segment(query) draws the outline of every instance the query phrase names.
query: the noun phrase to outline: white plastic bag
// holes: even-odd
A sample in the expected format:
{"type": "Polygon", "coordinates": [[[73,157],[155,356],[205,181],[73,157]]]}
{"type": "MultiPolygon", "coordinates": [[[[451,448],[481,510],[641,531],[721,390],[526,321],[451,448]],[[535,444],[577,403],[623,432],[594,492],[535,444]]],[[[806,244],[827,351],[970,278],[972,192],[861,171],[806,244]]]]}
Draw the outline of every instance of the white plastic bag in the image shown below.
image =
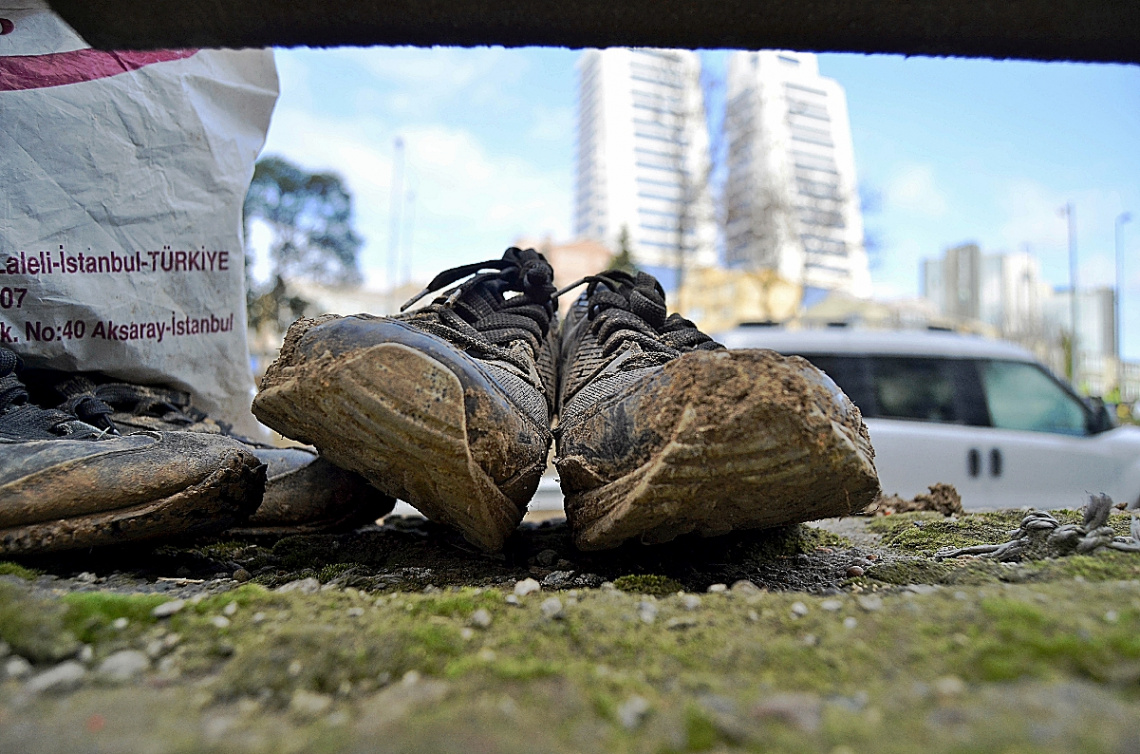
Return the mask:
{"type": "Polygon", "coordinates": [[[110,53],[93,50],[39,0],[0,0],[0,344],[19,353],[30,367],[103,373],[126,381],[167,385],[191,392],[196,406],[252,435],[258,430],[248,409],[253,389],[246,338],[241,208],[279,91],[271,51],[176,50],[110,53]]]}

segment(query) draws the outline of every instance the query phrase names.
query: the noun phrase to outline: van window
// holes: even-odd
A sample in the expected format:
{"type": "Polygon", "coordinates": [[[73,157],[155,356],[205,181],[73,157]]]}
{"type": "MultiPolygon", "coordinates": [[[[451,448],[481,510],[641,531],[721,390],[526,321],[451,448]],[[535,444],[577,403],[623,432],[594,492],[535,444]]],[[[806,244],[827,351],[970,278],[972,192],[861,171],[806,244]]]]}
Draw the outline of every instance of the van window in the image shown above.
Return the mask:
{"type": "Polygon", "coordinates": [[[1036,365],[1022,362],[996,361],[981,362],[981,372],[986,402],[992,426],[998,428],[1080,435],[1087,434],[1087,414],[1079,399],[1065,391],[1054,379],[1036,365]]]}
{"type": "Polygon", "coordinates": [[[872,418],[878,414],[873,395],[873,390],[865,358],[856,356],[826,355],[807,354],[804,357],[830,377],[860,410],[865,418],[872,418]]]}
{"type": "Polygon", "coordinates": [[[873,359],[874,381],[874,390],[879,416],[883,418],[907,419],[943,423],[958,423],[962,421],[955,400],[954,370],[950,368],[948,360],[942,359],[880,357],[873,359]]]}

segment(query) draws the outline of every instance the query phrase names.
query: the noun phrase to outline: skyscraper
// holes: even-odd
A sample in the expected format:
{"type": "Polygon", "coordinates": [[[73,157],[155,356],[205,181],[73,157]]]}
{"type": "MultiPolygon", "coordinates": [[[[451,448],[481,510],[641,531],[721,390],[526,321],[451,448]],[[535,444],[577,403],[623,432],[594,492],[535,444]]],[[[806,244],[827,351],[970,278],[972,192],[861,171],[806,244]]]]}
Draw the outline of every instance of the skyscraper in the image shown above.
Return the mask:
{"type": "Polygon", "coordinates": [[[853,147],[844,91],[836,81],[820,76],[815,54],[767,50],[734,53],[729,57],[725,127],[728,166],[725,196],[725,262],[730,266],[773,268],[783,277],[811,289],[841,290],[859,296],[870,296],[871,285],[856,184],[853,147]]]}
{"type": "Polygon", "coordinates": [[[708,134],[700,83],[700,60],[695,52],[684,50],[611,48],[584,51],[579,60],[578,133],[575,209],[575,234],[580,238],[597,240],[618,251],[624,232],[635,264],[658,276],[668,289],[678,284],[677,269],[716,264],[716,227],[709,190],[708,134]]]}

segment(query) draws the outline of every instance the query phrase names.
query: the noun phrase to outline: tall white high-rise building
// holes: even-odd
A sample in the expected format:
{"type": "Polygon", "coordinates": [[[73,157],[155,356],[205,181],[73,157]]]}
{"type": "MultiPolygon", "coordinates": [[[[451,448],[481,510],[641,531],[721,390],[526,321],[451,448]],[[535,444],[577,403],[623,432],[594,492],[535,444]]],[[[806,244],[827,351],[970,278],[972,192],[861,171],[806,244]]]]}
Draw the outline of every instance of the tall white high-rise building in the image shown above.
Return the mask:
{"type": "Polygon", "coordinates": [[[624,230],[636,265],[656,275],[668,289],[677,285],[677,269],[716,265],[716,226],[709,189],[708,133],[700,82],[700,60],[695,52],[684,50],[611,48],[584,51],[578,62],[579,83],[575,230],[578,237],[600,241],[617,252],[624,230]]]}
{"type": "Polygon", "coordinates": [[[844,89],[834,80],[820,76],[815,54],[768,50],[734,53],[729,57],[725,127],[728,166],[725,196],[725,262],[731,266],[775,269],[781,276],[809,288],[840,290],[866,298],[872,291],[857,190],[853,149],[844,89]]]}

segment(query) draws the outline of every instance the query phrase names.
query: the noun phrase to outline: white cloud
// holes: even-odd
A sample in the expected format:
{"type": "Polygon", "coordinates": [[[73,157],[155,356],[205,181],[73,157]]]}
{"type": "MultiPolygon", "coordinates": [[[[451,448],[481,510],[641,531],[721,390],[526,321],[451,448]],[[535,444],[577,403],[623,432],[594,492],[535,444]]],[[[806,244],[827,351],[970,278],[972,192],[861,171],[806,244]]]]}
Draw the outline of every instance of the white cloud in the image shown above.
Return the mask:
{"type": "Polygon", "coordinates": [[[535,108],[532,113],[534,122],[529,135],[536,140],[547,140],[554,141],[564,139],[566,134],[574,132],[575,125],[575,107],[569,106],[554,108],[535,108]]]}
{"type": "MultiPolygon", "coordinates": [[[[410,266],[414,279],[425,280],[447,267],[498,256],[519,235],[566,237],[569,231],[570,176],[562,171],[541,172],[522,157],[493,155],[466,130],[437,125],[400,129],[407,150],[403,187],[415,193],[414,222],[410,266]]],[[[393,126],[375,116],[334,117],[284,106],[275,116],[265,153],[281,155],[311,170],[330,170],[341,174],[353,195],[358,228],[366,242],[360,258],[370,287],[387,286],[393,126]]],[[[408,218],[406,214],[401,232],[406,243],[408,218]]]]}
{"type": "Polygon", "coordinates": [[[1118,192],[1095,189],[1086,189],[1063,193],[1030,181],[1013,181],[999,195],[999,207],[1004,210],[1007,218],[987,244],[991,248],[1018,250],[1028,247],[1041,261],[1046,279],[1055,285],[1063,285],[1068,283],[1068,224],[1062,209],[1072,201],[1076,222],[1078,281],[1082,287],[1094,285],[1112,285],[1115,277],[1115,252],[1114,225],[1121,201],[1118,192]]]}
{"type": "Polygon", "coordinates": [[[522,74],[525,63],[518,55],[511,56],[505,48],[457,48],[441,47],[427,48],[398,47],[394,48],[341,48],[322,53],[333,61],[337,60],[357,67],[364,75],[352,84],[361,88],[380,111],[407,116],[431,117],[451,107],[462,107],[463,103],[496,101],[504,98],[512,82],[522,74]]]}
{"type": "Polygon", "coordinates": [[[932,167],[924,164],[911,164],[905,166],[888,180],[884,193],[884,200],[891,208],[903,210],[928,217],[940,217],[946,214],[949,208],[947,200],[937,185],[932,167]]]}

